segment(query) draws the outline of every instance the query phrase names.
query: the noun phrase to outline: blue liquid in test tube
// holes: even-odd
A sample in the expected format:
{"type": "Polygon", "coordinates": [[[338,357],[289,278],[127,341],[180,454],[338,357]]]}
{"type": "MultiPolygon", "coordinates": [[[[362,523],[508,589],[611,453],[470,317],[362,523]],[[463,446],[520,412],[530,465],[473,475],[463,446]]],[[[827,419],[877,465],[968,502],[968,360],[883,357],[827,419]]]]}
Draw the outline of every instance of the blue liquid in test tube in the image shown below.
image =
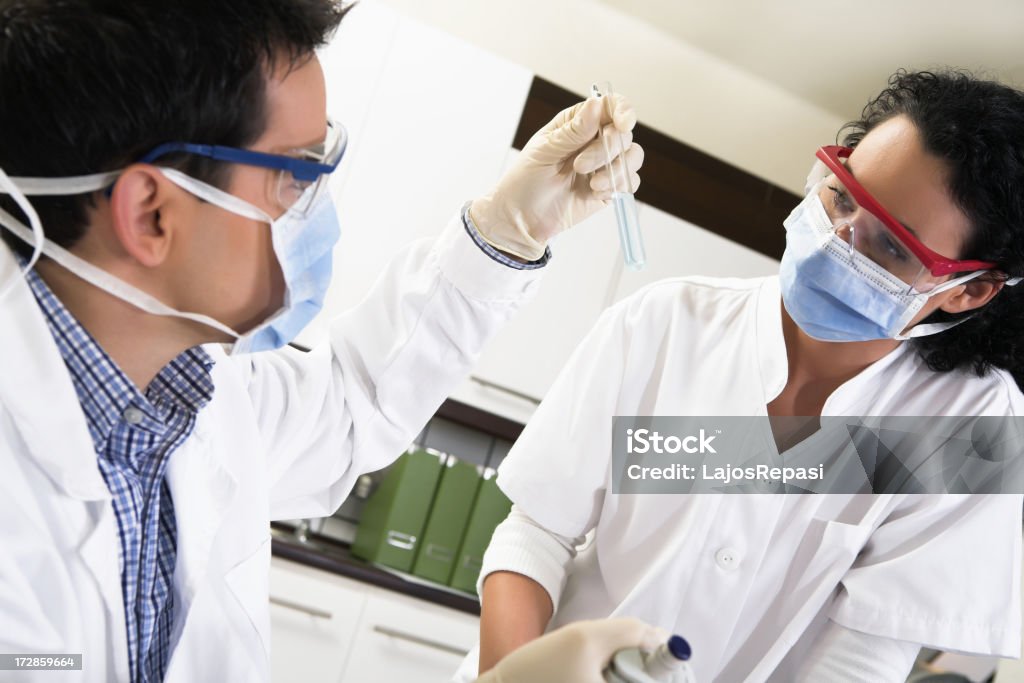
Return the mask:
{"type": "MultiPolygon", "coordinates": [[[[638,214],[629,171],[625,159],[622,139],[618,134],[606,135],[602,128],[601,136],[612,185],[612,201],[614,205],[625,266],[633,270],[642,270],[646,261],[644,247],[639,227],[638,214]]],[[[592,85],[592,95],[603,99],[610,119],[614,110],[614,102],[611,96],[612,92],[610,83],[605,82],[592,85]]]]}

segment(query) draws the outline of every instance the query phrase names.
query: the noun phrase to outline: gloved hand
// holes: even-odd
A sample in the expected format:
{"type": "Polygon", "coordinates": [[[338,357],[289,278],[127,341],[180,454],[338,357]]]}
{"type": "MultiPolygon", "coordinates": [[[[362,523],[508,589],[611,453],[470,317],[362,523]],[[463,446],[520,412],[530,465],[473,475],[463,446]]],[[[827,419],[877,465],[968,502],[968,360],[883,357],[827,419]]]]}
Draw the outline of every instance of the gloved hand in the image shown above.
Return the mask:
{"type": "Polygon", "coordinates": [[[612,155],[622,149],[631,176],[632,190],[636,190],[640,180],[636,172],[643,163],[643,149],[632,141],[632,130],[637,120],[630,103],[616,93],[609,104],[605,98],[592,97],[561,112],[529,140],[511,169],[504,175],[490,194],[474,201],[470,208],[470,217],[483,238],[496,248],[532,262],[542,257],[548,240],[558,233],[580,222],[602,208],[610,201],[612,187],[604,148],[598,136],[599,130],[623,136],[621,147],[609,138],[612,155]]]}
{"type": "Polygon", "coordinates": [[[575,622],[531,642],[502,659],[495,667],[478,678],[476,683],[604,683],[602,672],[608,665],[613,655],[620,649],[639,647],[645,650],[654,650],[669,636],[662,630],[631,618],[613,619],[575,622]]]}

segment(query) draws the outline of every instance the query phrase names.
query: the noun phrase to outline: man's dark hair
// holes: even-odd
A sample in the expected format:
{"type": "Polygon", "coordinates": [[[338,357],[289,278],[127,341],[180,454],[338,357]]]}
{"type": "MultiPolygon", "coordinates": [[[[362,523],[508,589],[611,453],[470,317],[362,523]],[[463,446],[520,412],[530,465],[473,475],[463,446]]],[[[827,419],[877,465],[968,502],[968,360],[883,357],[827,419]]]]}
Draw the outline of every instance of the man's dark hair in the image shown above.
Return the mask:
{"type": "MultiPolygon", "coordinates": [[[[97,173],[123,168],[163,142],[180,141],[247,147],[262,135],[266,125],[266,78],[270,69],[300,64],[329,38],[348,8],[329,0],[0,0],[0,166],[8,175],[54,177],[97,173]]],[[[87,211],[96,194],[60,197],[31,198],[49,238],[63,246],[72,246],[87,228],[87,211]]],[[[198,178],[221,186],[227,180],[223,164],[191,155],[162,158],[161,164],[173,165],[198,178]]],[[[10,245],[25,254],[28,247],[5,229],[0,230],[10,245]]],[[[18,217],[23,215],[7,197],[1,206],[18,217]]]]}
{"type": "MultiPolygon", "coordinates": [[[[1003,273],[1014,278],[1024,275],[1024,93],[997,82],[981,79],[965,71],[909,72],[900,70],[889,79],[888,87],[865,107],[859,120],[846,124],[844,144],[854,147],[871,129],[894,116],[905,115],[917,127],[927,151],[943,160],[950,171],[949,193],[970,221],[972,231],[962,254],[946,256],[995,262],[1003,273]]],[[[937,310],[926,322],[938,322],[968,317],[965,322],[939,334],[917,338],[912,342],[929,367],[937,371],[964,369],[983,376],[992,366],[1010,371],[1019,385],[1024,388],[1024,282],[1014,287],[1004,287],[993,300],[979,310],[954,316],[937,310]]]]}

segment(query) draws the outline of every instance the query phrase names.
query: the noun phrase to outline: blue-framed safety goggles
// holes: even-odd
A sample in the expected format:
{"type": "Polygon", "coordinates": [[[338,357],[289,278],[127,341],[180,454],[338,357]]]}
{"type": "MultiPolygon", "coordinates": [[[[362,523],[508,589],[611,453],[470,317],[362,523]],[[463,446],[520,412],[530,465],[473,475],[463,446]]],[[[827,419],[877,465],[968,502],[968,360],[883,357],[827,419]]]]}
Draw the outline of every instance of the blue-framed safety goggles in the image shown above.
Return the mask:
{"type": "Polygon", "coordinates": [[[312,205],[327,185],[326,179],[338,166],[347,146],[348,137],[346,129],[339,123],[329,119],[327,123],[327,132],[324,142],[320,145],[294,150],[298,156],[281,155],[219,145],[172,142],[161,144],[139,159],[141,163],[153,163],[170,154],[189,153],[221,161],[265,168],[277,171],[275,198],[282,208],[297,211],[304,214],[312,205]]]}

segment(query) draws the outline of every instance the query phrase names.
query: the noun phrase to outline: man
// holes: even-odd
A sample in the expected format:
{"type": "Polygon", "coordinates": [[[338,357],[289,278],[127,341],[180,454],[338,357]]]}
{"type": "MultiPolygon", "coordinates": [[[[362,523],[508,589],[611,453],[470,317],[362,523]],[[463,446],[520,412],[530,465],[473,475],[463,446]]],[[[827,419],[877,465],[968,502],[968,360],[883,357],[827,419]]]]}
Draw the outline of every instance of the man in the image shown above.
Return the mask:
{"type": "MultiPolygon", "coordinates": [[[[306,354],[284,347],[319,310],[328,281],[338,222],[324,186],[345,153],[344,127],[326,120],[324,79],[315,53],[346,12],[329,0],[245,0],[123,3],[98,0],[16,0],[0,4],[0,182],[4,241],[0,248],[0,352],[5,362],[0,384],[3,550],[0,556],[0,653],[84,653],[82,678],[92,681],[264,680],[269,677],[268,521],[332,514],[360,474],[381,468],[398,456],[469,367],[485,341],[528,297],[547,258],[547,239],[605,205],[609,183],[593,140],[604,121],[595,101],[565,111],[536,136],[493,193],[462,211],[434,244],[413,244],[394,261],[366,302],[336,321],[328,343],[306,354]]],[[[609,651],[644,640],[647,630],[627,623],[613,637],[582,635],[609,651]]],[[[613,126],[626,133],[635,121],[627,104],[619,101],[613,126]]],[[[634,145],[626,154],[633,172],[643,153],[634,145]]]]}

